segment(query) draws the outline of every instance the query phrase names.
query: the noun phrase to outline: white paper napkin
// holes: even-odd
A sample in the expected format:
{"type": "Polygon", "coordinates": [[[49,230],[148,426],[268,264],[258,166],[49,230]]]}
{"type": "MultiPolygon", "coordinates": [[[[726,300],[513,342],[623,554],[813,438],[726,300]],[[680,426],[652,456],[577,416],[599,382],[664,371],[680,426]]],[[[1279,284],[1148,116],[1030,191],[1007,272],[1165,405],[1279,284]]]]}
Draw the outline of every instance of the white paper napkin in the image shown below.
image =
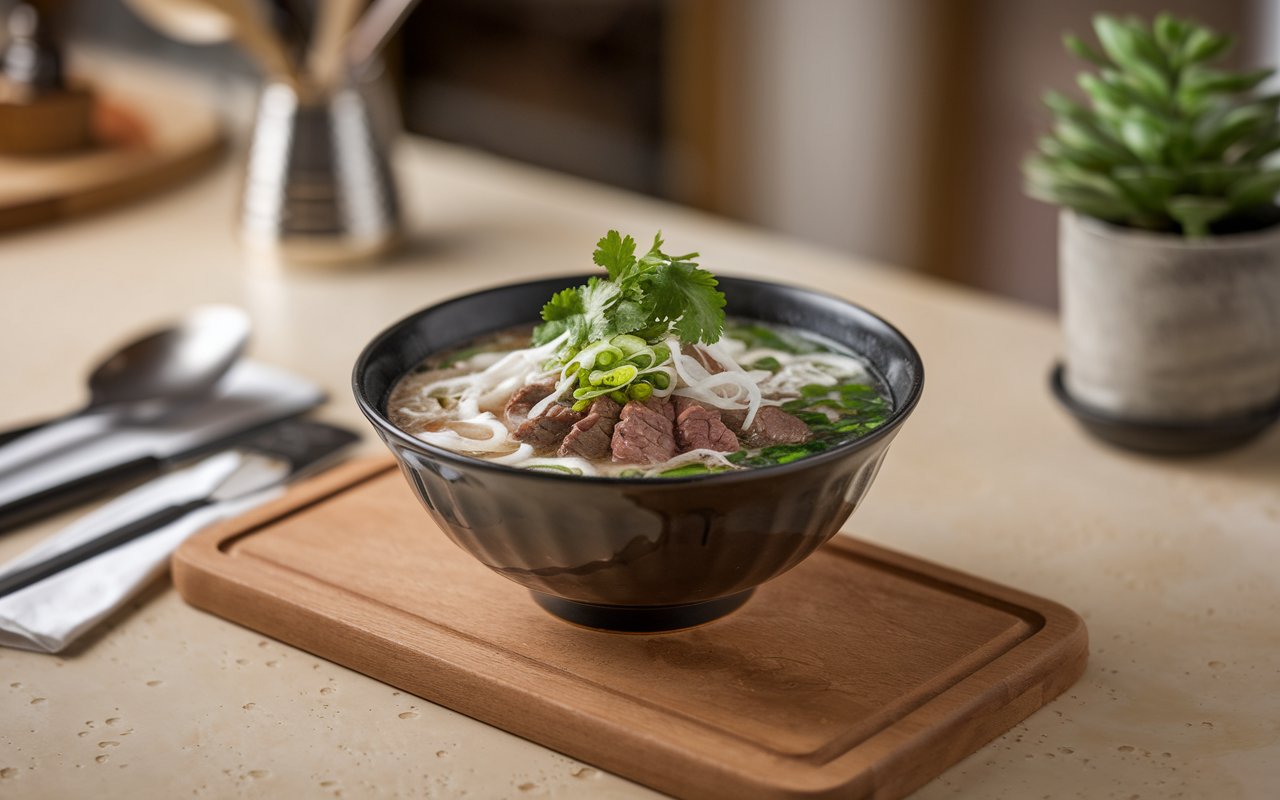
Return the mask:
{"type": "MultiPolygon", "coordinates": [[[[243,498],[202,508],[168,525],[0,599],[0,645],[50,653],[60,652],[167,570],[169,556],[186,537],[213,522],[240,514],[280,495],[284,490],[278,487],[243,498]]],[[[84,541],[166,507],[208,496],[243,460],[237,451],[216,454],[190,467],[152,480],[90,513],[1,567],[1,575],[64,551],[84,541]]]]}

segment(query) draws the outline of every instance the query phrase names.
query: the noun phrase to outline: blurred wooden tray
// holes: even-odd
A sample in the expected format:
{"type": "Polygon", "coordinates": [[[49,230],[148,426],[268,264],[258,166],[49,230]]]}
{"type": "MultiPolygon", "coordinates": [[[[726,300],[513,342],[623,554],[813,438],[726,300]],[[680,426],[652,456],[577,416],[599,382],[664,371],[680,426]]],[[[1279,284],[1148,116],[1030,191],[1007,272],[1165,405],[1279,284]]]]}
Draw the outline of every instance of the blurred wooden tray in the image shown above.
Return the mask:
{"type": "Polygon", "coordinates": [[[675,795],[703,798],[895,798],[904,796],[1047,703],[1081,676],[1087,657],[1087,635],[1081,618],[1060,605],[841,536],[787,574],[762,587],[740,611],[702,628],[661,635],[618,635],[580,629],[553,618],[534,605],[525,590],[486,569],[450,542],[421,509],[392,461],[377,459],[348,465],[297,487],[280,501],[190,539],[174,556],[174,582],[189,603],[586,762],[675,795]]]}
{"type": "Polygon", "coordinates": [[[54,222],[131,201],[178,184],[214,164],[226,145],[223,126],[214,108],[172,85],[150,81],[133,71],[118,79],[113,72],[94,89],[99,97],[94,115],[96,147],[56,155],[20,156],[0,154],[0,232],[54,222]]]}

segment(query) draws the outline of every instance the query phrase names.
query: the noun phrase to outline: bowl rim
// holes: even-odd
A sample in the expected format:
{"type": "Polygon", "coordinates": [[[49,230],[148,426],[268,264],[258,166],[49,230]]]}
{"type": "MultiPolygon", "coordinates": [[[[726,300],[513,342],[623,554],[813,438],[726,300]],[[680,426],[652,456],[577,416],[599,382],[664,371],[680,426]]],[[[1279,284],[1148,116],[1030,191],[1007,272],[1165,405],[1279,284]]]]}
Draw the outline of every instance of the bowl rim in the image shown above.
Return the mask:
{"type": "Polygon", "coordinates": [[[352,373],[352,389],[359,409],[384,437],[389,436],[404,447],[451,464],[532,479],[633,487],[640,486],[672,486],[684,484],[725,484],[820,467],[892,436],[915,408],[924,389],[924,364],[916,347],[898,328],[877,314],[858,304],[829,293],[794,285],[724,274],[716,277],[766,288],[779,288],[800,292],[842,305],[875,321],[900,340],[917,369],[916,377],[902,402],[896,405],[884,423],[866,435],[787,463],[709,474],[669,477],[632,477],[579,475],[500,464],[455,452],[423,441],[400,429],[364,395],[360,380],[374,354],[391,338],[416,320],[456,303],[471,301],[527,284],[585,279],[592,273],[566,273],[507,283],[451,297],[409,314],[383,329],[362,349],[355,362],[352,373]]]}

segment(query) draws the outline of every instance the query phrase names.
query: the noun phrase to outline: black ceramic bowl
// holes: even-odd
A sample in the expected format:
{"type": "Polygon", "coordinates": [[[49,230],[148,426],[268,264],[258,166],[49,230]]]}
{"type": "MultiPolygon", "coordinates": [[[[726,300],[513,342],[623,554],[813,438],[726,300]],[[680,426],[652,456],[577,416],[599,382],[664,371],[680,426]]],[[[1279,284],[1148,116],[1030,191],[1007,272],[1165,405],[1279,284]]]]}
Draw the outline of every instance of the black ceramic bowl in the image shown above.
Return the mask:
{"type": "Polygon", "coordinates": [[[430,445],[394,427],[385,414],[386,399],[397,380],[431,354],[457,347],[483,334],[535,321],[540,307],[554,291],[584,282],[580,275],[499,287],[437,304],[400,321],[376,337],[358,358],[353,377],[356,402],[393,453],[424,507],[455,543],[498,573],[532,590],[536,602],[568,621],[610,630],[653,631],[687,627],[714,619],[740,606],[757,586],[796,565],[836,533],[867,492],[889,444],[914,407],[922,391],[923,365],[912,344],[888,323],[864,309],[832,297],[798,288],[738,278],[720,278],[731,315],[793,326],[825,336],[865,356],[889,385],[895,407],[887,422],[866,437],[787,464],[711,475],[665,479],[583,477],[497,465],[430,445]]]}

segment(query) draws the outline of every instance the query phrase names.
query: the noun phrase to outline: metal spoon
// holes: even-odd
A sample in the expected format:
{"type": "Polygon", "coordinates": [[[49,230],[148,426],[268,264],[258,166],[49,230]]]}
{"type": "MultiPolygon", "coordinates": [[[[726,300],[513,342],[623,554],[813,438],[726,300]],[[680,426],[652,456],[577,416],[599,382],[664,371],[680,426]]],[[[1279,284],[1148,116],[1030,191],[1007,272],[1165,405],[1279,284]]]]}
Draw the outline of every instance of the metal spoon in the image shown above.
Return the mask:
{"type": "Polygon", "coordinates": [[[251,325],[245,312],[232,306],[212,305],[199,307],[174,325],[148,334],[126,345],[98,365],[89,376],[90,403],[83,409],[28,429],[0,447],[0,473],[7,472],[106,431],[118,419],[146,419],[178,405],[205,397],[243,354],[251,325]]]}

